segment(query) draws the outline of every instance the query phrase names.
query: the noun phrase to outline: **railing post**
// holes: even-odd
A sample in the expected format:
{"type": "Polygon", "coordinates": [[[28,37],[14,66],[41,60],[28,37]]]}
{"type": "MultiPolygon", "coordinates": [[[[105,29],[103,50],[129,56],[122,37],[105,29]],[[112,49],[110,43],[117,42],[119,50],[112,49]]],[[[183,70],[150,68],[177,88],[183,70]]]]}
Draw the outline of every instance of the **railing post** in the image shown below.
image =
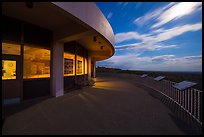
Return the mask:
{"type": "Polygon", "coordinates": [[[198,119],[200,122],[200,92],[198,90],[198,119]]]}
{"type": "Polygon", "coordinates": [[[188,112],[190,112],[190,90],[188,89],[187,93],[188,91],[188,112]]]}
{"type": "Polygon", "coordinates": [[[174,102],[176,102],[176,90],[173,86],[175,83],[176,82],[173,82],[172,89],[173,87],[174,97],[174,102]]]}
{"type": "Polygon", "coordinates": [[[180,104],[182,107],[182,92],[183,91],[179,90],[180,94],[180,104]]]}
{"type": "Polygon", "coordinates": [[[191,90],[190,89],[191,93],[191,113],[193,116],[193,91],[191,90]]]}
{"type": "Polygon", "coordinates": [[[196,118],[196,91],[194,91],[194,115],[196,118]]]}
{"type": "Polygon", "coordinates": [[[187,109],[187,90],[185,90],[185,101],[184,99],[185,103],[185,107],[184,107],[186,111],[187,109]]]}
{"type": "Polygon", "coordinates": [[[178,89],[176,89],[177,93],[177,103],[179,104],[180,99],[179,98],[179,93],[178,89]]]}

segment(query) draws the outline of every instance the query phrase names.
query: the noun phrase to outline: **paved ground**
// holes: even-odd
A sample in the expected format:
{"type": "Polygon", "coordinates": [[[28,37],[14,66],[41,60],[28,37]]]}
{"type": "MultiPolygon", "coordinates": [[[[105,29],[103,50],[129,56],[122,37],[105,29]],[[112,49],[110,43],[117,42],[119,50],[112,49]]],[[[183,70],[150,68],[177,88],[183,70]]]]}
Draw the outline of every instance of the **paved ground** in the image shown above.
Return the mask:
{"type": "Polygon", "coordinates": [[[133,134],[141,135],[155,134],[153,135],[161,134],[165,134],[177,135],[195,133],[193,132],[187,132],[193,129],[184,129],[182,123],[178,124],[180,121],[172,111],[160,100],[154,97],[150,93],[151,91],[146,88],[139,86],[127,79],[112,77],[98,77],[94,87],[87,87],[68,93],[61,97],[55,98],[40,99],[36,101],[25,102],[23,105],[7,108],[5,111],[6,118],[3,125],[2,130],[2,135],[11,134],[133,134]]]}

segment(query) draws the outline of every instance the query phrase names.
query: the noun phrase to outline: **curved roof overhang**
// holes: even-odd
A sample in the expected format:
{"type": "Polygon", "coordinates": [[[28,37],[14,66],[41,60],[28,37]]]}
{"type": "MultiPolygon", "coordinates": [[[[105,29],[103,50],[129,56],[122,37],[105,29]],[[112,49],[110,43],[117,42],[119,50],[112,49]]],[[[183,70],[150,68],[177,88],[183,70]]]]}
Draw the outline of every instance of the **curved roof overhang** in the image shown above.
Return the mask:
{"type": "Polygon", "coordinates": [[[106,18],[95,4],[91,2],[34,2],[33,8],[28,8],[24,2],[2,2],[2,14],[16,18],[21,20],[26,21],[31,23],[53,31],[54,39],[55,41],[59,41],[64,43],[72,41],[76,41],[86,48],[89,52],[89,57],[90,55],[93,61],[98,61],[106,59],[112,57],[115,51],[114,48],[114,34],[110,25],[106,18]]]}

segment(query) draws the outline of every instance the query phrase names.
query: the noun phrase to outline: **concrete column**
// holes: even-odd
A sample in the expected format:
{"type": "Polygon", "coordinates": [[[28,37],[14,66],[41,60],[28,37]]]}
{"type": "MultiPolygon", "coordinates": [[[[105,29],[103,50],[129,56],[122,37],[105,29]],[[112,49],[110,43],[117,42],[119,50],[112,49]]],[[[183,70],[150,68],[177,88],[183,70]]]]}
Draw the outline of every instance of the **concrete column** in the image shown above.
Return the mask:
{"type": "Polygon", "coordinates": [[[63,58],[64,50],[64,43],[58,42],[54,42],[52,46],[51,55],[51,95],[56,97],[61,96],[64,94],[64,78],[63,74],[64,68],[63,58]]]}
{"type": "Polygon", "coordinates": [[[91,81],[91,58],[92,57],[88,56],[88,61],[87,62],[88,68],[87,66],[88,72],[88,81],[91,81]]]}
{"type": "Polygon", "coordinates": [[[94,60],[93,65],[93,78],[96,78],[96,62],[94,60]]]}

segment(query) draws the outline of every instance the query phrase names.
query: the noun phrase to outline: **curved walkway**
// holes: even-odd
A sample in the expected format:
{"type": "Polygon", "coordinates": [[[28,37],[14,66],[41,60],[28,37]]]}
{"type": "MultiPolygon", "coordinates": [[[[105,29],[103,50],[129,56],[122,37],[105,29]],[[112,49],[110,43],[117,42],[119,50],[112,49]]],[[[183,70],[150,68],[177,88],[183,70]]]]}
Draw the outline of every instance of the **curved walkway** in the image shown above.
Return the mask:
{"type": "MultiPolygon", "coordinates": [[[[3,135],[8,134],[130,134],[145,135],[152,134],[156,135],[161,134],[169,134],[174,135],[187,134],[184,130],[179,127],[174,118],[175,117],[174,113],[159,100],[153,97],[146,88],[139,86],[127,79],[116,77],[98,77],[96,80],[95,86],[91,87],[87,87],[68,93],[61,97],[55,98],[47,98],[36,103],[26,102],[20,105],[24,105],[23,109],[20,110],[7,116],[4,122],[2,129],[3,135]],[[31,105],[26,105],[30,103],[31,105]]],[[[20,108],[20,106],[16,106],[15,109],[20,108]]],[[[15,108],[10,107],[10,111],[15,108]]]]}

